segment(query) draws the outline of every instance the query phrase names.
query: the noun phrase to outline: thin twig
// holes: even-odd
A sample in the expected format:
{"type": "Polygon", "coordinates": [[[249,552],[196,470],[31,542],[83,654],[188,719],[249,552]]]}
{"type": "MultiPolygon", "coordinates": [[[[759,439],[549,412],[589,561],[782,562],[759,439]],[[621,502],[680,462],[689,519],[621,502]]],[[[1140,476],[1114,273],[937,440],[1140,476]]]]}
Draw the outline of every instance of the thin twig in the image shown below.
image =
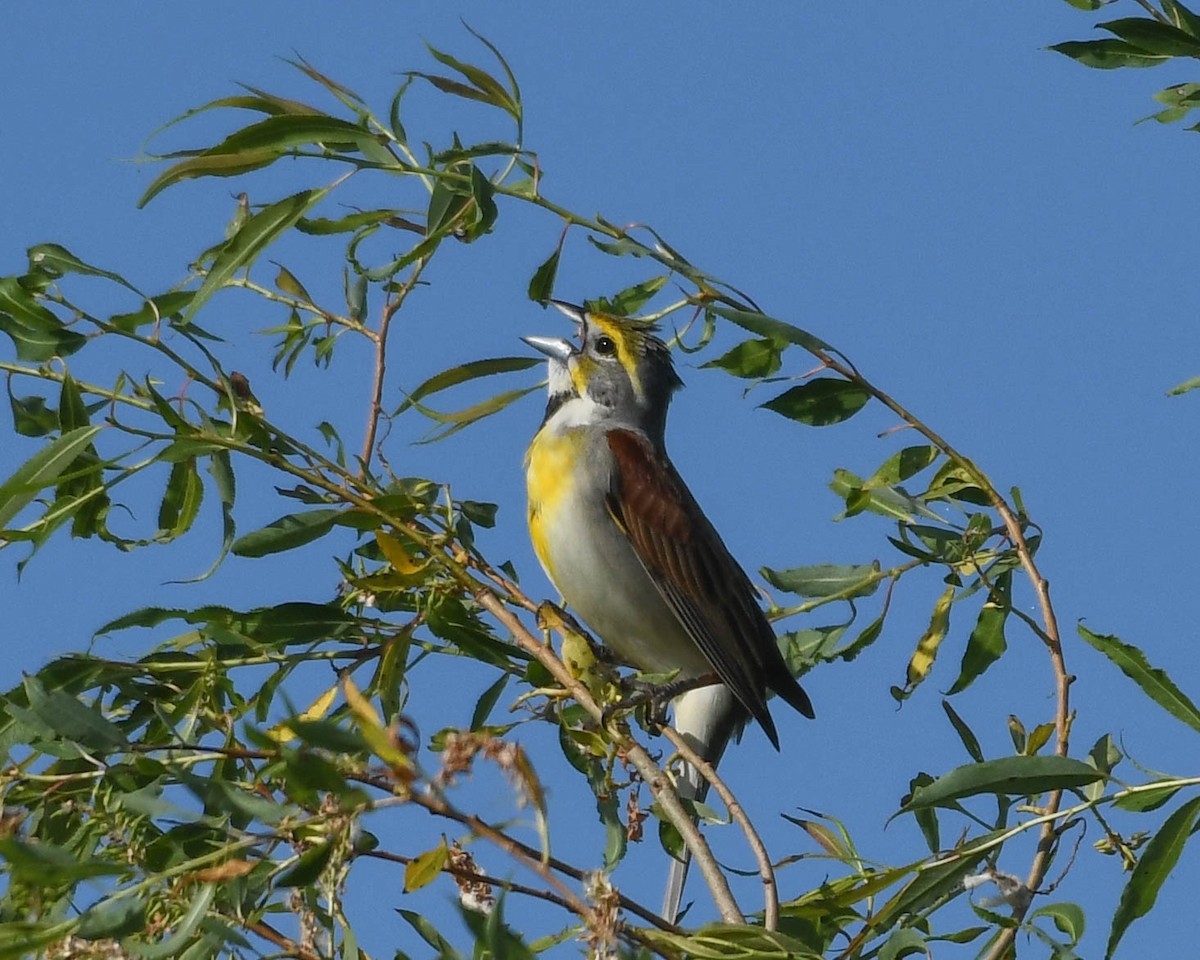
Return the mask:
{"type": "MultiPolygon", "coordinates": [[[[704,838],[683,807],[670,779],[639,743],[630,739],[621,744],[625,754],[649,788],[665,817],[679,832],[707,883],[721,917],[727,923],[744,923],[744,917],[737,905],[724,875],[704,838]]],[[[552,650],[539,641],[488,587],[476,581],[475,600],[510,630],[519,645],[538,659],[589,715],[599,723],[604,723],[604,713],[584,685],[574,678],[552,650]]]]}
{"type": "MultiPolygon", "coordinates": [[[[441,868],[442,872],[467,881],[483,883],[554,904],[568,910],[572,909],[570,903],[552,891],[530,887],[511,880],[498,878],[488,874],[455,866],[448,862],[441,868]]],[[[666,932],[679,933],[679,928],[667,922],[632,899],[619,894],[619,900],[623,909],[639,917],[648,923],[666,932]]],[[[415,858],[380,850],[372,850],[362,855],[403,864],[411,863],[415,858]]],[[[573,867],[569,873],[579,873],[578,879],[584,879],[581,871],[575,871],[573,867]]]]}
{"type": "Polygon", "coordinates": [[[772,932],[778,928],[779,910],[778,889],[772,862],[761,837],[746,814],[742,806],[725,783],[717,774],[712,764],[702,759],[682,735],[672,727],[663,727],[663,733],[671,741],[679,755],[697,770],[717,793],[732,819],[742,830],[757,863],[764,890],[764,927],[772,932]]]}
{"type": "Polygon", "coordinates": [[[390,325],[394,316],[417,283],[428,261],[428,257],[421,257],[414,264],[409,276],[389,298],[382,309],[379,328],[371,338],[375,344],[375,365],[368,419],[361,456],[361,471],[364,476],[368,469],[378,430],[379,421],[382,415],[382,401],[386,375],[386,362],[390,325]]]}

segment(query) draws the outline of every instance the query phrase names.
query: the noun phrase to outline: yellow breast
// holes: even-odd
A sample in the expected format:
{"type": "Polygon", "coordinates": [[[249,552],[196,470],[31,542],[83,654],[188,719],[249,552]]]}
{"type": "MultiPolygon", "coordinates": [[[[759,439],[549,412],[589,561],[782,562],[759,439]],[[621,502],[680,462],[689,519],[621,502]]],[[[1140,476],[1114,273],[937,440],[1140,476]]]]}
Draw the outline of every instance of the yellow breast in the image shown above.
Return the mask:
{"type": "Polygon", "coordinates": [[[555,520],[556,516],[574,485],[574,474],[582,448],[582,437],[579,431],[554,432],[542,430],[535,437],[527,453],[525,464],[526,472],[528,508],[528,522],[532,543],[539,559],[551,579],[555,579],[547,529],[555,520]]]}

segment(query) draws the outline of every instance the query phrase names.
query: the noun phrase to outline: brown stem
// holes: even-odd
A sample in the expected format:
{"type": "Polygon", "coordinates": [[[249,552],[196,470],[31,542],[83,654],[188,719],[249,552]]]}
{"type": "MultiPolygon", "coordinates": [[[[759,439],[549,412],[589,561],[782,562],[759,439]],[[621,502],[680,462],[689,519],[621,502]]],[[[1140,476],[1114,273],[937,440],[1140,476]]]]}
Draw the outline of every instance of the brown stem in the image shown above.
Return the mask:
{"type": "Polygon", "coordinates": [[[773,931],[778,927],[779,911],[778,888],[772,863],[763,841],[739,802],[725,783],[717,774],[713,765],[702,759],[699,755],[677,731],[670,727],[663,727],[663,733],[671,741],[679,755],[697,770],[717,793],[733,821],[739,825],[757,862],[759,874],[764,888],[764,925],[766,930],[773,931]]]}
{"type": "MultiPolygon", "coordinates": [[[[626,756],[647,784],[664,815],[679,832],[704,877],[724,922],[741,924],[745,922],[724,876],[707,843],[683,807],[670,779],[640,744],[630,738],[621,744],[626,756]]],[[[552,650],[531,634],[520,620],[488,587],[477,583],[475,594],[476,601],[509,629],[520,646],[539,660],[551,674],[598,723],[604,723],[604,713],[584,685],[574,678],[552,650]]]]}
{"type": "MultiPolygon", "coordinates": [[[[890,396],[869,382],[850,364],[823,350],[810,348],[809,352],[822,361],[825,366],[867,391],[905,422],[924,436],[950,459],[967,472],[987,497],[1003,523],[1037,599],[1043,627],[1038,634],[1047,648],[1055,678],[1057,699],[1055,715],[1056,755],[1062,757],[1068,754],[1070,727],[1069,687],[1072,679],[1066,669],[1056,615],[1049,594],[1049,584],[1036,565],[1019,518],[984,473],[943,438],[890,396]]],[[[1058,835],[1052,820],[1043,825],[1026,881],[1027,890],[1034,891],[1040,887],[1048,870],[1058,835]]],[[[1004,929],[988,955],[988,960],[1000,960],[1011,948],[1017,928],[1027,913],[1032,897],[1017,902],[1013,909],[1014,926],[1004,929]]],[[[1049,794],[1045,809],[1052,814],[1061,806],[1061,790],[1049,794]]]]}
{"type": "Polygon", "coordinates": [[[375,360],[373,381],[367,426],[361,456],[361,472],[364,476],[368,469],[378,430],[379,421],[382,415],[382,401],[386,375],[386,362],[389,331],[392,319],[418,281],[428,261],[426,256],[416,261],[409,276],[385,303],[381,315],[379,329],[371,337],[375,344],[375,360]]]}
{"type": "MultiPolygon", "coordinates": [[[[508,879],[501,879],[485,873],[473,871],[447,863],[442,868],[442,872],[467,881],[483,883],[551,903],[568,910],[574,910],[568,901],[550,890],[533,888],[508,879]]],[[[679,933],[678,928],[667,922],[632,899],[619,894],[619,900],[623,909],[666,932],[679,933]]],[[[363,855],[402,864],[409,864],[415,858],[380,850],[372,850],[363,855]]],[[[566,864],[555,867],[579,880],[584,880],[584,873],[572,867],[565,870],[566,864]]]]}
{"type": "Polygon", "coordinates": [[[278,947],[284,956],[295,958],[295,960],[321,960],[318,956],[275,929],[263,921],[257,921],[246,925],[247,929],[278,947]]]}

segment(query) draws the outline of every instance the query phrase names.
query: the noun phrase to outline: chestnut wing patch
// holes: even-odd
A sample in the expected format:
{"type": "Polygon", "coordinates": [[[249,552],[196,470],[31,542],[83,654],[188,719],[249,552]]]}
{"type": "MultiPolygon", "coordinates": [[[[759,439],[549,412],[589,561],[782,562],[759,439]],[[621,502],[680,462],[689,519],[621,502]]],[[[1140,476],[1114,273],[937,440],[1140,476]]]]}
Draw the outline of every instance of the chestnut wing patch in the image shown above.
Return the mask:
{"type": "Polygon", "coordinates": [[[673,612],[724,683],[776,742],[775,729],[766,707],[766,689],[776,666],[783,666],[770,625],[755,600],[754,589],[717,534],[670,463],[656,452],[645,437],[632,431],[612,430],[606,435],[616,463],[607,508],[627,536],[642,565],[673,612]]]}

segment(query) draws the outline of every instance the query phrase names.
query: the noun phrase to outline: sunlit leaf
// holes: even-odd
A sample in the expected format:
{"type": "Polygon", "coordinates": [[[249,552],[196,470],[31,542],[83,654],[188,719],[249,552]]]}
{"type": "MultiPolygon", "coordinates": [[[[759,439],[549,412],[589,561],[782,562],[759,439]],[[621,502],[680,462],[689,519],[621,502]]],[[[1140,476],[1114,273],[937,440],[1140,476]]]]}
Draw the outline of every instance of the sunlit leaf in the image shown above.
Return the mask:
{"type": "Polygon", "coordinates": [[[158,521],[158,538],[166,540],[174,539],[190,529],[199,512],[203,497],[203,488],[194,457],[177,462],[173,465],[159,510],[158,521]]]}
{"type": "Polygon", "coordinates": [[[54,483],[58,478],[92,442],[102,428],[98,426],[85,426],[65,433],[40,449],[0,485],[0,529],[6,527],[24,507],[33,501],[41,490],[54,483]]]}
{"type": "Polygon", "coordinates": [[[700,369],[722,369],[734,376],[749,379],[754,379],[769,376],[778,371],[782,364],[780,343],[770,339],[751,339],[737,345],[720,357],[702,364],[700,369]]]}
{"type": "Polygon", "coordinates": [[[940,451],[936,447],[928,445],[906,447],[891,456],[864,482],[864,487],[869,488],[880,486],[893,486],[910,478],[935,462],[940,455],[940,451]]]}
{"type": "Polygon", "coordinates": [[[906,682],[903,688],[891,687],[892,696],[899,701],[907,698],[926,677],[931,669],[939,651],[940,645],[948,630],[950,621],[950,612],[955,593],[955,586],[948,586],[935,604],[928,627],[920,639],[906,669],[906,682]]]}
{"type": "Polygon", "coordinates": [[[449,851],[444,839],[437,846],[413,858],[405,865],[403,889],[406,894],[422,889],[436,878],[449,861],[449,851]]]}

